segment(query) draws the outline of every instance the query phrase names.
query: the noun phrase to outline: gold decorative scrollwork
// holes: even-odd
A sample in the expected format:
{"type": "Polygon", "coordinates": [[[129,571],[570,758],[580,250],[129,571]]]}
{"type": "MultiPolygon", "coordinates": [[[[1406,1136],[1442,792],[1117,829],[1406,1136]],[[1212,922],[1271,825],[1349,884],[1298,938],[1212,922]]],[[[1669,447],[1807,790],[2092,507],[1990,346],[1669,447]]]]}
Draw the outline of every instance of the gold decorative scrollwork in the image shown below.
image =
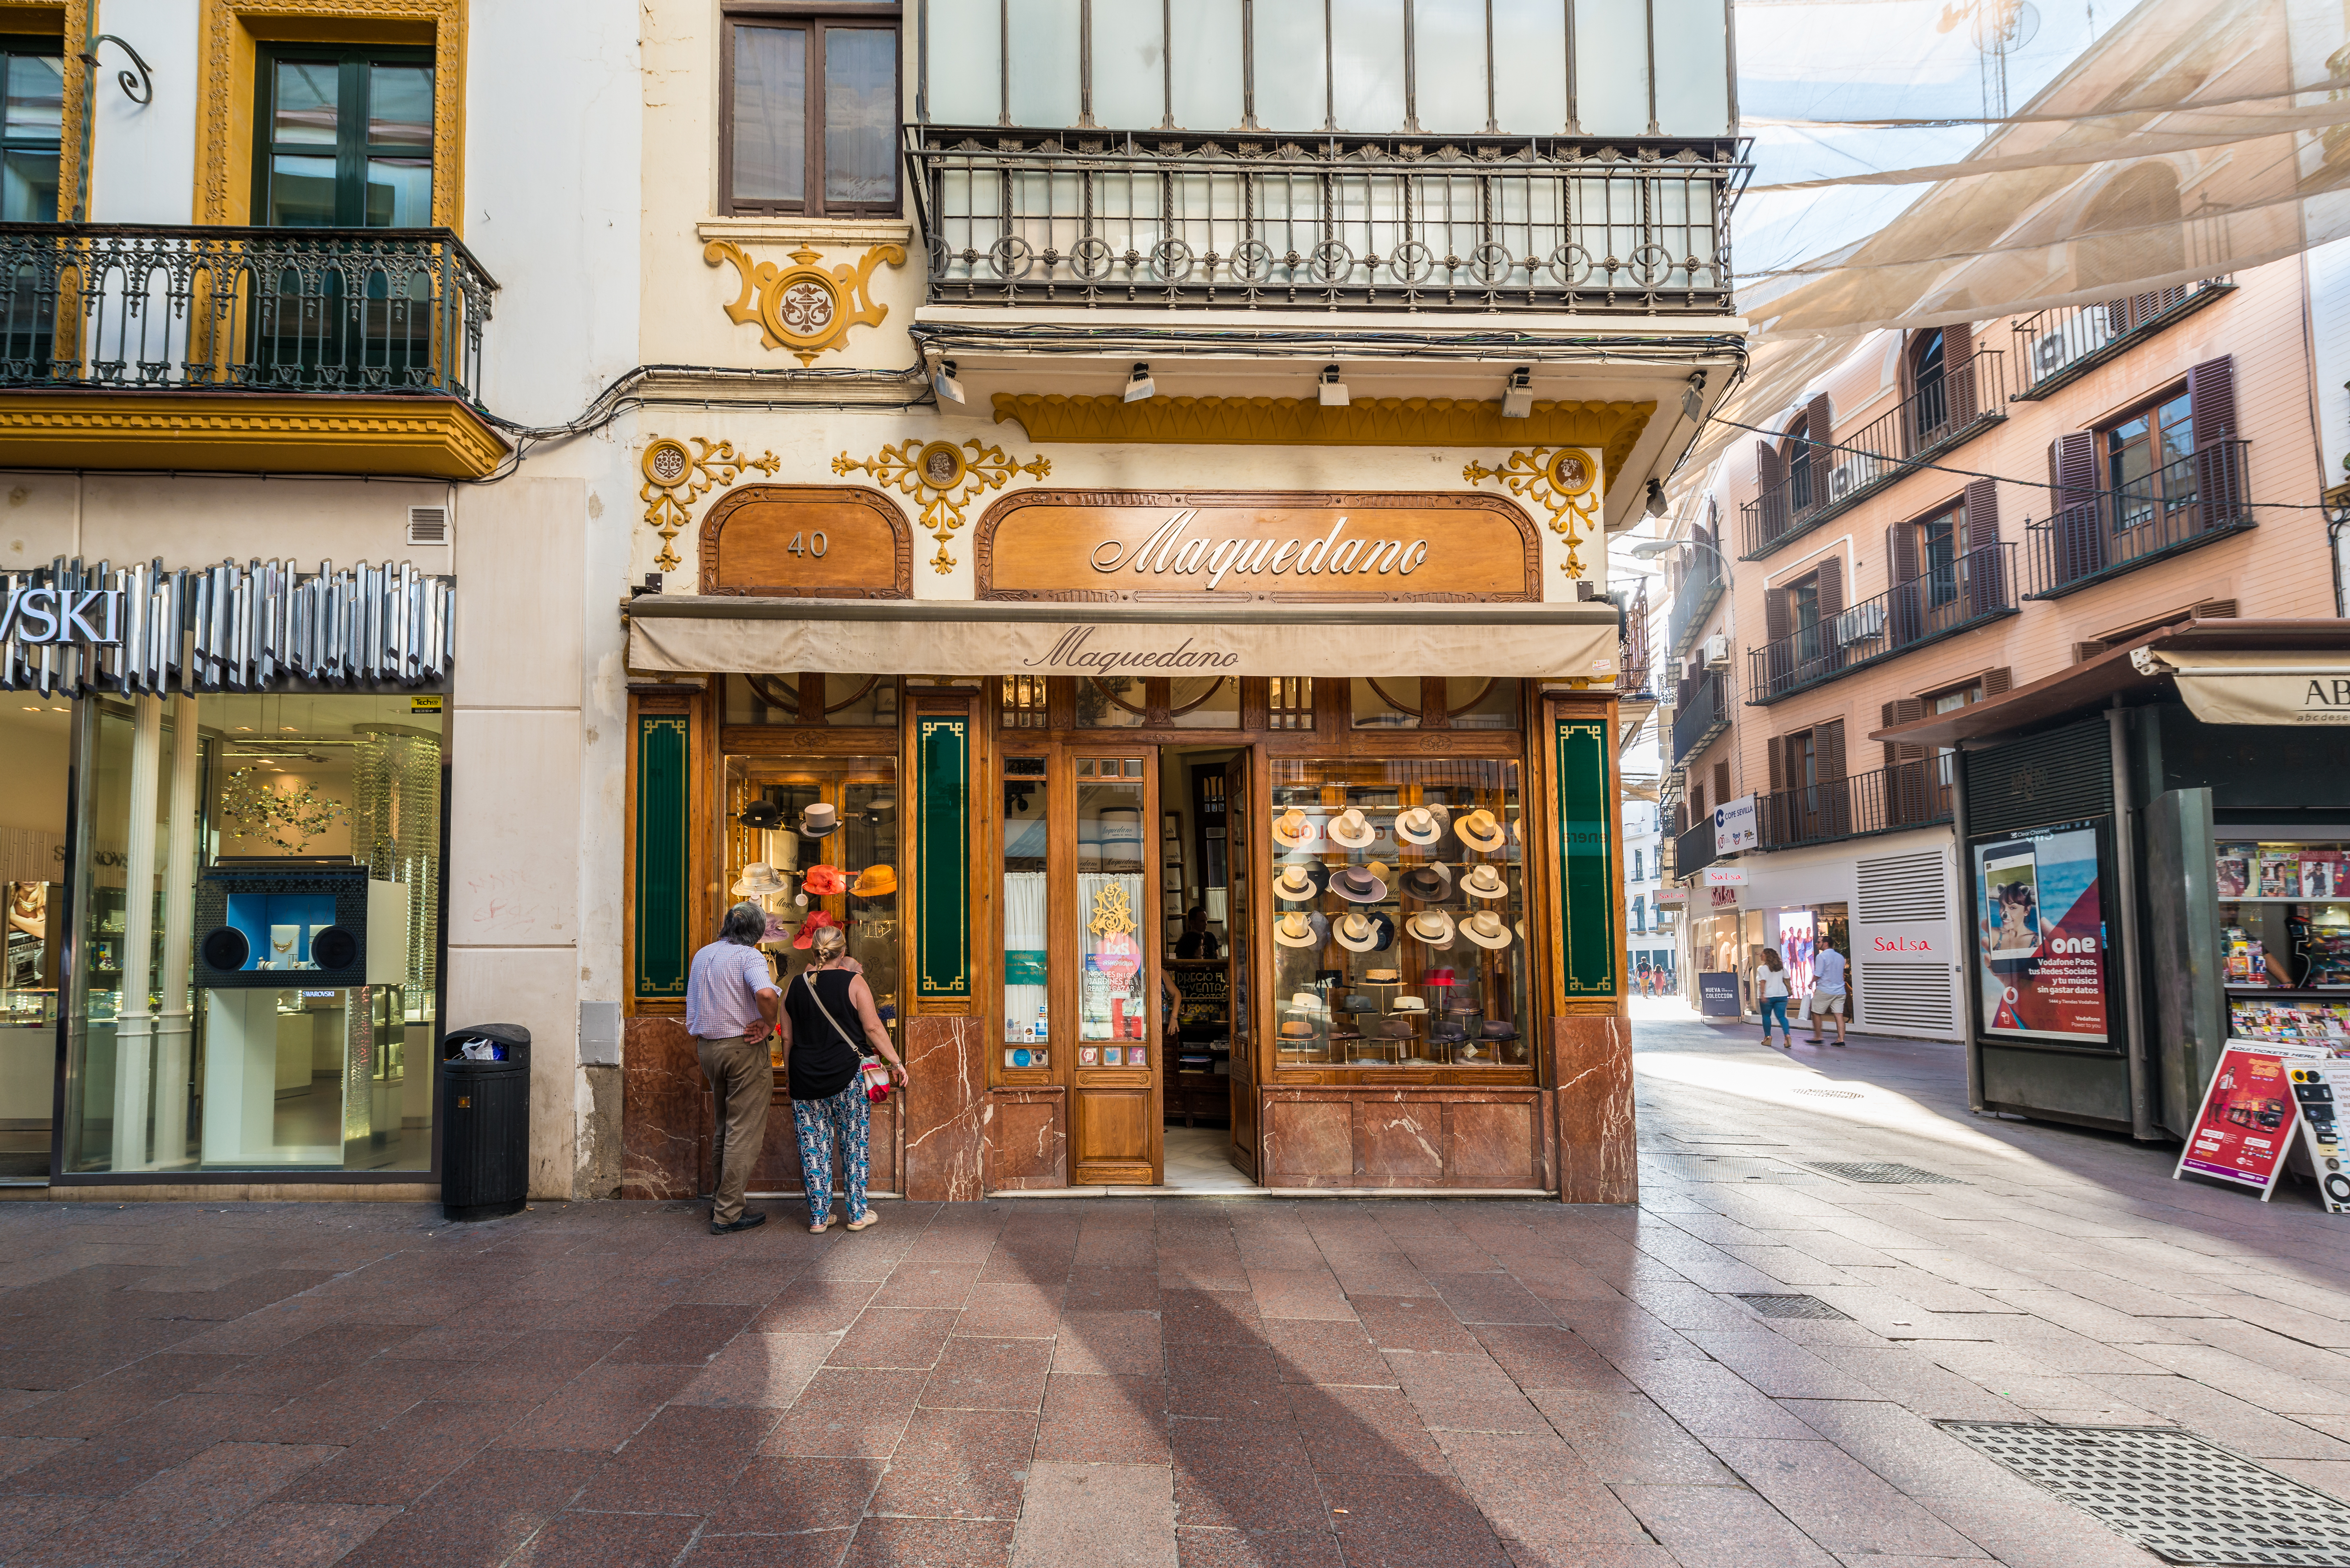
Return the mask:
{"type": "Polygon", "coordinates": [[[1121,882],[1114,878],[1107,880],[1096,898],[1087,929],[1097,937],[1134,933],[1138,928],[1128,898],[1121,882]]]}
{"type": "Polygon", "coordinates": [[[764,348],[788,349],[806,366],[823,352],[844,345],[851,327],[879,325],[887,316],[888,306],[872,303],[869,293],[870,275],[878,265],[903,265],[907,256],[903,245],[886,244],[871,247],[860,260],[827,270],[817,265],[821,254],[805,244],[791,254],[793,266],[754,262],[733,241],[714,240],[704,245],[705,264],[715,266],[724,260],[736,266],[742,292],[724,310],[735,325],[760,325],[764,348]]]}
{"type": "Polygon", "coordinates": [[[639,498],[647,504],[645,521],[660,534],[663,546],[654,565],[663,572],[677,570],[683,565],[674,547],[674,538],[691,521],[689,506],[712,489],[732,485],[746,470],[755,470],[773,477],[780,468],[780,459],[770,451],[755,460],[735,452],[730,441],[710,441],[696,436],[690,452],[685,442],[673,438],[653,438],[644,450],[639,465],[645,480],[639,498]]]}
{"type": "Polygon", "coordinates": [[[1024,462],[1007,455],[1000,446],[987,445],[973,437],[958,445],[942,440],[921,442],[912,440],[883,448],[876,457],[855,461],[844,451],[831,463],[837,476],[862,471],[885,486],[914,498],[920,509],[920,521],[941,545],[931,564],[939,574],[950,573],[957,563],[947,547],[963,524],[969,503],[989,491],[1002,488],[1021,472],[1041,480],[1050,474],[1050,459],[1041,456],[1024,462]]]}
{"type": "Polygon", "coordinates": [[[1464,481],[1472,485],[1489,478],[1498,480],[1506,490],[1547,511],[1551,528],[1567,542],[1567,558],[1560,569],[1575,579],[1585,576],[1579,551],[1585,530],[1600,528],[1598,474],[1591,454],[1578,446],[1514,451],[1501,467],[1493,469],[1473,460],[1463,468],[1464,481]]]}

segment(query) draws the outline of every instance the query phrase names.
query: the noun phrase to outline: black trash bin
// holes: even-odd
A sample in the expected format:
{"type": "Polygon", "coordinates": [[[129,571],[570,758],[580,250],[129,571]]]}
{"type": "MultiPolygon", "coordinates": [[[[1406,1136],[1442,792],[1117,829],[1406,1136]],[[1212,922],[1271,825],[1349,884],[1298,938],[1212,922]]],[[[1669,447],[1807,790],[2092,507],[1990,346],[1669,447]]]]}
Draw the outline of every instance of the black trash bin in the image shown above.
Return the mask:
{"type": "Polygon", "coordinates": [[[442,1070],[445,1080],[442,1189],[445,1218],[455,1222],[492,1219],[520,1211],[526,1203],[529,1137],[530,1032],[518,1024],[498,1023],[447,1032],[442,1070]],[[461,1054],[467,1042],[488,1041],[500,1053],[495,1060],[468,1060],[461,1054]]]}

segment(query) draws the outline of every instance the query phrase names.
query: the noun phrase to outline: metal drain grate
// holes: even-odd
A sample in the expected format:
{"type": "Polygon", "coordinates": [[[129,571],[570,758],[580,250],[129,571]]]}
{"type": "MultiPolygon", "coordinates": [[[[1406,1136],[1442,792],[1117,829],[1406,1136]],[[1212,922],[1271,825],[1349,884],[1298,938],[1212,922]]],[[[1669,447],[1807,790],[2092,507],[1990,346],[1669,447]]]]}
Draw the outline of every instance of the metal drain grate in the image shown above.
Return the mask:
{"type": "Polygon", "coordinates": [[[1802,1319],[1850,1320],[1849,1314],[1814,1296],[1799,1293],[1736,1293],[1734,1297],[1761,1316],[1778,1319],[1802,1319]]]}
{"type": "Polygon", "coordinates": [[[2350,1563],[2350,1507],[2177,1428],[2074,1427],[1939,1420],[1936,1425],[2169,1563],[2273,1568],[2338,1568],[2350,1563]]]}
{"type": "Polygon", "coordinates": [[[1817,1180],[1806,1172],[1773,1160],[1745,1157],[1669,1154],[1650,1155],[1643,1153],[1642,1161],[1666,1178],[1685,1182],[1723,1182],[1762,1181],[1783,1183],[1801,1183],[1817,1180]]]}
{"type": "Polygon", "coordinates": [[[1856,1091],[1819,1088],[1797,1088],[1794,1093],[1819,1097],[1829,1097],[1847,1099],[1858,1099],[1864,1097],[1862,1094],[1856,1091]]]}
{"type": "Polygon", "coordinates": [[[1875,1161],[1861,1162],[1803,1161],[1809,1168],[1856,1182],[1870,1184],[1937,1184],[1967,1185],[1958,1179],[1900,1163],[1875,1161]]]}

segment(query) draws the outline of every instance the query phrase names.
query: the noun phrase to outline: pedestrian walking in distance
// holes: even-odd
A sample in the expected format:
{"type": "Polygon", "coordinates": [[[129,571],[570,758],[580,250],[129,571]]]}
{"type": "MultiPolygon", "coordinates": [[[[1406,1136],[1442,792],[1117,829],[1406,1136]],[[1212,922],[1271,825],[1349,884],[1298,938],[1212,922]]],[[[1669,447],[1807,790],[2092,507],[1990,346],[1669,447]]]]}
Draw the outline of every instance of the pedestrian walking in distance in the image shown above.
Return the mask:
{"type": "Polygon", "coordinates": [[[847,1230],[862,1231],[879,1219],[867,1206],[870,1106],[861,1069],[865,1054],[877,1055],[887,1063],[890,1084],[902,1086],[909,1077],[879,1016],[873,994],[863,975],[848,967],[846,933],[828,925],[811,933],[811,961],[786,988],[782,1025],[795,1120],[812,1233],[823,1233],[829,1224],[832,1206],[831,1178],[836,1149],[841,1162],[847,1230]]]}
{"type": "Polygon", "coordinates": [[[711,1214],[711,1233],[726,1234],[748,1230],[766,1221],[765,1212],[745,1212],[743,1196],[752,1169],[761,1149],[774,1080],[768,1044],[778,1013],[778,992],[769,962],[756,947],[765,933],[765,917],[757,905],[745,901],[728,909],[717,939],[696,952],[691,965],[686,1002],[686,1025],[696,1040],[698,1059],[721,1103],[723,1131],[722,1164],[711,1214]]]}
{"type": "Polygon", "coordinates": [[[1787,1003],[1790,993],[1789,977],[1777,949],[1765,948],[1755,973],[1761,1002],[1763,1044],[1771,1044],[1773,1021],[1775,1016],[1781,1036],[1788,1049],[1792,1048],[1792,1034],[1787,1013],[1787,1003]]]}

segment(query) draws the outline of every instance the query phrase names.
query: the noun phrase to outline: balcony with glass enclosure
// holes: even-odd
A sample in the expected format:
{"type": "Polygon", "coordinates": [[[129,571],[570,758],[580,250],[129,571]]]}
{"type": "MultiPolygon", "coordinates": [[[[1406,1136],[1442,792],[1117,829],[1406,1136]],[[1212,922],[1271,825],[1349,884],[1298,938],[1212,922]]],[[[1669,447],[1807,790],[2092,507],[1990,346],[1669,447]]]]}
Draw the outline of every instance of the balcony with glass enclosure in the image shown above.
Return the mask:
{"type": "Polygon", "coordinates": [[[1577,8],[1469,0],[1340,0],[1321,6],[1208,0],[1177,8],[1094,0],[931,0],[921,9],[917,122],[906,127],[906,152],[933,305],[1729,315],[1729,211],[1746,172],[1732,127],[1725,8],[1678,0],[1577,8]]]}

